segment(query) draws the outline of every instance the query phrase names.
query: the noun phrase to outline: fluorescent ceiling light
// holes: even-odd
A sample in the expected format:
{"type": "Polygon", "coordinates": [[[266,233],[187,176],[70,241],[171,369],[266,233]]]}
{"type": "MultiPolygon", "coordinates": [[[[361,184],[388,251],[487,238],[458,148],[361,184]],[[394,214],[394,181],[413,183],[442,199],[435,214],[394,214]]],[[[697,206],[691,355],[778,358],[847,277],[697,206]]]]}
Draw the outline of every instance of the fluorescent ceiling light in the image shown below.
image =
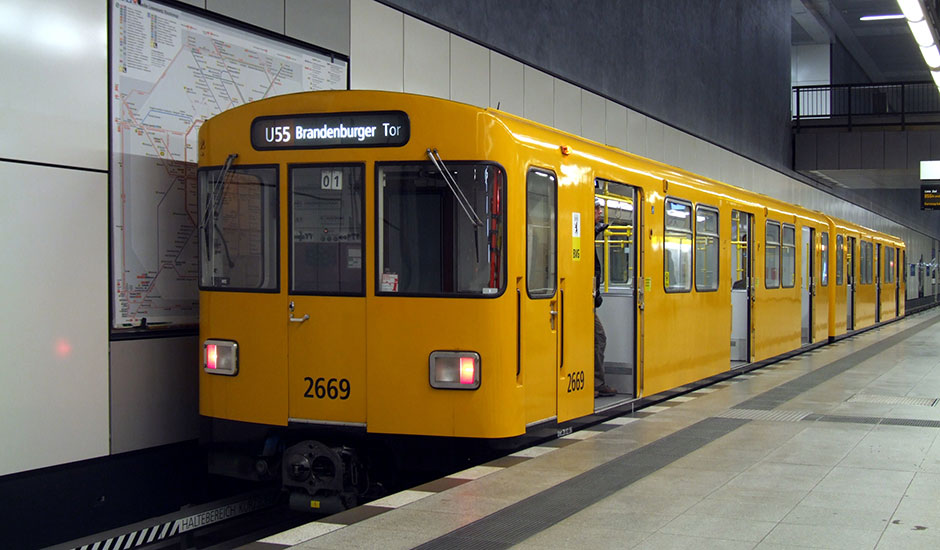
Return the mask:
{"type": "Polygon", "coordinates": [[[926,63],[932,69],[940,69],[940,51],[935,43],[934,45],[925,48],[921,48],[921,52],[926,63]]]}
{"type": "Polygon", "coordinates": [[[919,21],[924,19],[924,14],[919,0],[898,0],[898,4],[906,18],[910,21],[919,21]]]}
{"type": "Polygon", "coordinates": [[[937,84],[938,88],[940,88],[940,70],[933,70],[935,71],[931,71],[931,75],[936,84],[937,84]]]}
{"type": "Polygon", "coordinates": [[[883,15],[872,15],[864,16],[860,17],[860,21],[876,21],[889,20],[904,19],[906,15],[900,14],[887,14],[883,15]]]}
{"type": "Polygon", "coordinates": [[[927,21],[922,19],[922,20],[915,22],[908,21],[908,24],[914,36],[915,40],[921,48],[925,48],[935,43],[934,42],[933,35],[931,31],[929,23],[927,21]]]}

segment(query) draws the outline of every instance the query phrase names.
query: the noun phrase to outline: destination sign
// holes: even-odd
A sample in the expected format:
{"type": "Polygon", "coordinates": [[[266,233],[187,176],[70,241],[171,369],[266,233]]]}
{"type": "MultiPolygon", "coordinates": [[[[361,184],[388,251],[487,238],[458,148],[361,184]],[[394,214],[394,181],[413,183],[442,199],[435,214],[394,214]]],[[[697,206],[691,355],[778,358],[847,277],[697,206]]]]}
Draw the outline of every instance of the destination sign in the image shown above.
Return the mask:
{"type": "Polygon", "coordinates": [[[921,183],[921,210],[940,210],[940,182],[921,183]]]}
{"type": "Polygon", "coordinates": [[[259,117],[251,123],[251,143],[256,150],[339,148],[346,147],[396,147],[405,145],[410,139],[410,123],[407,114],[401,111],[301,114],[287,117],[259,117]]]}

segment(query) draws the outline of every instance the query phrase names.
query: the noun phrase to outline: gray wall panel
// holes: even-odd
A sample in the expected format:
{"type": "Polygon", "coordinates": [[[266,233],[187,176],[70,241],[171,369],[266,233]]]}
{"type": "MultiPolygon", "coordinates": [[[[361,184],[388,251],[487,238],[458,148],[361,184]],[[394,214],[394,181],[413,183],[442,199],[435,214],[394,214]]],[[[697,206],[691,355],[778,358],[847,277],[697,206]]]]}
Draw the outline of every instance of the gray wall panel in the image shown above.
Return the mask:
{"type": "Polygon", "coordinates": [[[596,0],[590,4],[535,0],[465,2],[457,0],[382,0],[408,12],[427,19],[520,60],[631,107],[650,116],[779,169],[790,168],[789,99],[790,69],[790,2],[786,0],[702,2],[698,0],[675,0],[668,2],[619,2],[615,0],[596,0]]]}
{"type": "Polygon", "coordinates": [[[861,135],[861,150],[862,152],[861,165],[863,169],[884,169],[885,145],[885,141],[883,132],[863,132],[861,135]]]}
{"type": "Polygon", "coordinates": [[[285,32],[288,36],[324,47],[346,55],[350,54],[350,7],[349,0],[285,0],[284,8],[285,12],[285,32]]]}
{"type": "Polygon", "coordinates": [[[192,336],[160,339],[117,341],[111,343],[110,391],[111,395],[111,453],[120,453],[198,438],[198,337],[192,336]]]}

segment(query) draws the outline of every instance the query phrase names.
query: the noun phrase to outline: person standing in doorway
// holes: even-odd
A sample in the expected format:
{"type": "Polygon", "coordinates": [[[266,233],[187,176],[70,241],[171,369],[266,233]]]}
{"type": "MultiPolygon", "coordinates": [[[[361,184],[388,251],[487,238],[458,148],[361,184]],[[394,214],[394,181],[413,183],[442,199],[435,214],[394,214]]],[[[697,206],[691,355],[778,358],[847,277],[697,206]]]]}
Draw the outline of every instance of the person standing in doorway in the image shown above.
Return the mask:
{"type": "MultiPolygon", "coordinates": [[[[594,305],[594,323],[595,327],[594,344],[595,378],[595,397],[604,397],[616,395],[616,389],[606,384],[604,369],[604,358],[606,347],[606,334],[603,326],[597,314],[597,309],[601,306],[603,299],[601,291],[602,271],[602,265],[595,248],[594,305]]],[[[595,202],[595,241],[609,225],[603,222],[604,218],[603,205],[595,202]]]]}

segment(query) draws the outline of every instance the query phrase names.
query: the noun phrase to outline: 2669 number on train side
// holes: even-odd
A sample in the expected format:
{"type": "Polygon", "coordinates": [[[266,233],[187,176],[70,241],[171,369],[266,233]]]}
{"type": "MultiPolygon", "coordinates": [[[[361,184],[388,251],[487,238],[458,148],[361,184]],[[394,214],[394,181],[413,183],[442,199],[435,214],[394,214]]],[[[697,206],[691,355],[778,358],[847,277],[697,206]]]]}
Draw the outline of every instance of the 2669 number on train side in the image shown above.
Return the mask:
{"type": "Polygon", "coordinates": [[[568,385],[567,388],[567,393],[575,392],[583,389],[585,385],[585,375],[584,371],[580,371],[576,372],[567,374],[568,385]]]}
{"type": "Polygon", "coordinates": [[[351,387],[349,380],[332,378],[328,379],[321,377],[315,379],[311,377],[305,377],[303,381],[307,382],[307,388],[304,394],[304,398],[322,399],[327,398],[333,400],[337,399],[344,400],[349,398],[351,387]]]}

